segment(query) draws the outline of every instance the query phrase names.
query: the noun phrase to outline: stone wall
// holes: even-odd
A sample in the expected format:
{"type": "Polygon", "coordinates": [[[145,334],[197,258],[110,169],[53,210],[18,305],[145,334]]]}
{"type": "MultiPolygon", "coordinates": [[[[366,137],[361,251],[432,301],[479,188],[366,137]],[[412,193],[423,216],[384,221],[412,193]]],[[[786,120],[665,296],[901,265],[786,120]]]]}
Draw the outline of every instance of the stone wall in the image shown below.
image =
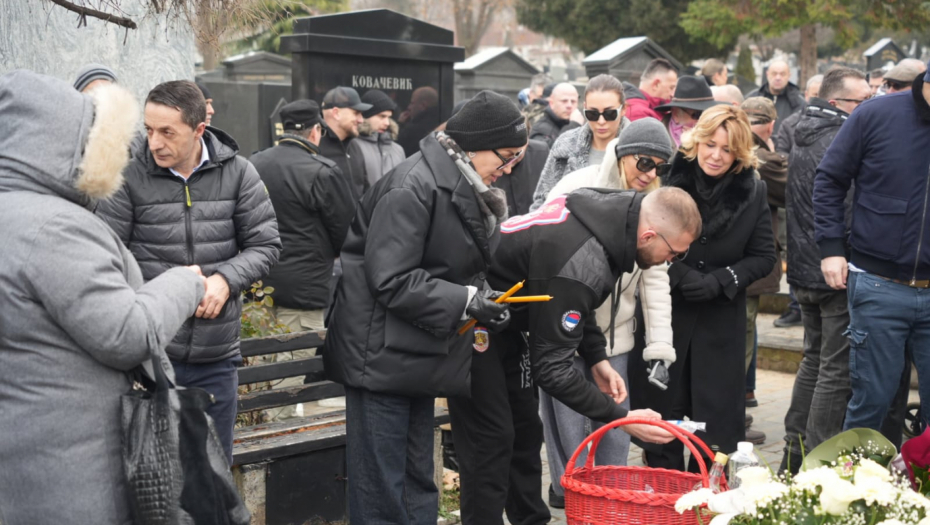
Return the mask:
{"type": "Polygon", "coordinates": [[[27,69],[61,78],[72,83],[76,72],[89,62],[101,63],[113,69],[117,74],[120,83],[132,90],[141,101],[150,89],[161,82],[177,79],[193,79],[195,50],[194,39],[191,29],[183,20],[171,21],[171,17],[146,15],[146,0],[121,0],[123,15],[135,20],[139,27],[133,31],[88,17],[86,27],[78,27],[78,15],[45,1],[31,0],[0,0],[0,74],[16,69],[27,69]]]}

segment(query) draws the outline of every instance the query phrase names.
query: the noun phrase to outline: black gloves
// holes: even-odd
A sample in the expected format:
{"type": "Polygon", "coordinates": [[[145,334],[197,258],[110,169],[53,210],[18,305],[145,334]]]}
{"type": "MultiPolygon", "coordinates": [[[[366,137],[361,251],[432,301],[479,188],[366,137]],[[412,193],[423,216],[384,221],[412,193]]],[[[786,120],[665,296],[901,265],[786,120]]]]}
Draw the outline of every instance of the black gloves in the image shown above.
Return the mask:
{"type": "Polygon", "coordinates": [[[717,297],[722,292],[722,286],[715,276],[698,272],[691,272],[679,283],[679,288],[685,299],[691,302],[704,302],[709,301],[717,297]]]}
{"type": "Polygon", "coordinates": [[[478,323],[487,328],[493,332],[499,332],[506,328],[511,319],[508,305],[495,303],[494,300],[503,293],[492,290],[478,290],[466,308],[466,313],[478,321],[478,323]]]}
{"type": "Polygon", "coordinates": [[[661,390],[667,390],[670,377],[669,378],[669,373],[662,360],[651,360],[647,369],[649,383],[657,387],[661,390]]]}

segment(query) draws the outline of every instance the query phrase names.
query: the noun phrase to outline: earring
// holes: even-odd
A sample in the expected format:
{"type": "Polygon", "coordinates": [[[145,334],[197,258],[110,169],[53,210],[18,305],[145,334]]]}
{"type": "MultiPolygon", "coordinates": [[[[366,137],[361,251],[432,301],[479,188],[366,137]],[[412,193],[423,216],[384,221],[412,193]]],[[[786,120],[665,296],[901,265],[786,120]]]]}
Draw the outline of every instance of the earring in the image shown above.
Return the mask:
{"type": "Polygon", "coordinates": [[[467,154],[469,158],[474,158],[476,157],[476,153],[474,152],[468,152],[467,154]]]}

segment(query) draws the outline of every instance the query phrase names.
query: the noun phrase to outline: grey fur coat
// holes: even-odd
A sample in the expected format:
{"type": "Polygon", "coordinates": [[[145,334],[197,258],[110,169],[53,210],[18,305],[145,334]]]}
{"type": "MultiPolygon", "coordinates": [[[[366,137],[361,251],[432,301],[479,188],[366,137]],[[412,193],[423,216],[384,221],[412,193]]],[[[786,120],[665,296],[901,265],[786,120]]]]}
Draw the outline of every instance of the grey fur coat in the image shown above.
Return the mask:
{"type": "Polygon", "coordinates": [[[121,458],[120,396],[131,388],[126,372],[146,360],[153,351],[161,355],[160,365],[173,376],[163,350],[184,320],[194,312],[204,292],[202,278],[183,268],[174,269],[145,284],[137,262],[109,227],[89,211],[95,199],[106,197],[119,187],[140,108],[129,93],[115,85],[96,89],[91,96],[80,94],[66,82],[24,71],[15,71],[0,77],[0,308],[0,470],[0,521],[5,525],[73,523],[103,525],[121,525],[131,522],[121,458]]]}
{"type": "MultiPolygon", "coordinates": [[[[589,154],[593,138],[593,132],[588,124],[582,126],[563,133],[554,143],[544,166],[536,189],[533,196],[533,203],[530,208],[530,212],[536,210],[545,202],[549,193],[565,175],[587,167],[589,163],[589,154]]],[[[631,122],[623,115],[617,135],[631,122]]]]}

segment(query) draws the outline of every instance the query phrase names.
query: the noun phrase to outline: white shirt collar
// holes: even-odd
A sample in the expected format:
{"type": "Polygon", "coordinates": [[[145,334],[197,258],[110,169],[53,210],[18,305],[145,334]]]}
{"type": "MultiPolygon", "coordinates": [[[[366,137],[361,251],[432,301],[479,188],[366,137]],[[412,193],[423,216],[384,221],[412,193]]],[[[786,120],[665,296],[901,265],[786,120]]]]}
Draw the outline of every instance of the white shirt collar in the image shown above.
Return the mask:
{"type": "MultiPolygon", "coordinates": [[[[203,137],[202,136],[200,140],[201,144],[201,150],[202,150],[200,163],[192,170],[191,175],[192,175],[210,161],[209,152],[203,137]]],[[[172,168],[169,168],[169,171],[176,176],[186,180],[188,179],[182,175],[172,168]]]]}

